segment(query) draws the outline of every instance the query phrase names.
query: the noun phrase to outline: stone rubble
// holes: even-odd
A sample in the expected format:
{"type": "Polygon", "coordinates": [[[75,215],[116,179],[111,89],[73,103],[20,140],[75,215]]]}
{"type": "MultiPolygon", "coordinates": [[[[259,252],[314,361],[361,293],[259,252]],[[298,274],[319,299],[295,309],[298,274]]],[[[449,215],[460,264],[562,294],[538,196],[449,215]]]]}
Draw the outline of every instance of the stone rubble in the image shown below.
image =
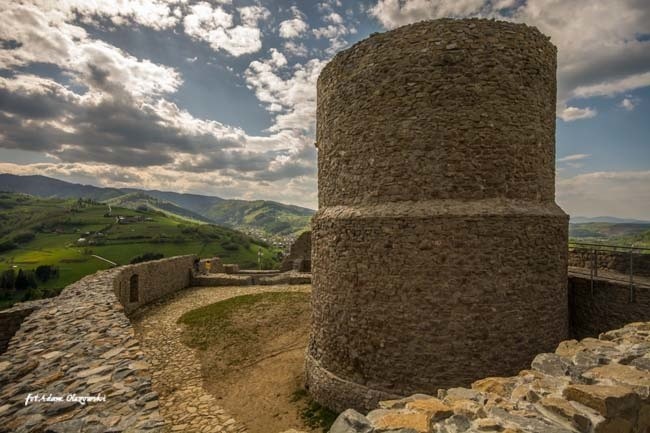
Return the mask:
{"type": "Polygon", "coordinates": [[[491,432],[514,433],[643,433],[650,431],[650,322],[630,323],[623,328],[601,334],[598,339],[568,340],[560,343],[554,353],[543,353],[536,356],[529,369],[511,377],[490,377],[474,382],[470,388],[452,388],[438,391],[437,397],[419,394],[405,398],[380,402],[379,407],[365,416],[352,409],[344,410],[328,433],[468,433],[491,432]]]}

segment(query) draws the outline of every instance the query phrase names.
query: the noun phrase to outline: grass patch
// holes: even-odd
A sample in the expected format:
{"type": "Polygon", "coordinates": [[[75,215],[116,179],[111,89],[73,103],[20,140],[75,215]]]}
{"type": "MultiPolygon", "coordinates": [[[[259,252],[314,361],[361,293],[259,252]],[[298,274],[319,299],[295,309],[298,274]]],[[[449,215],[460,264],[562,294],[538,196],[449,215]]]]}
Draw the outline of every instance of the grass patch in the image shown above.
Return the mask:
{"type": "Polygon", "coordinates": [[[339,414],[336,412],[322,405],[311,399],[308,393],[304,388],[300,388],[293,393],[291,400],[291,402],[295,403],[303,401],[306,406],[299,412],[304,423],[311,428],[320,428],[325,433],[330,429],[339,414]]]}
{"type": "MultiPolygon", "coordinates": [[[[188,324],[188,329],[183,334],[183,342],[189,346],[204,350],[211,345],[217,343],[221,346],[229,346],[234,345],[241,346],[241,354],[244,359],[231,359],[229,364],[237,363],[248,357],[249,354],[254,353],[262,328],[269,325],[265,317],[273,306],[281,303],[285,308],[289,310],[301,303],[308,302],[309,294],[297,292],[267,292],[238,296],[187,312],[178,319],[178,323],[188,324]]],[[[290,315],[284,319],[290,320],[290,315]]],[[[285,321],[280,317],[279,322],[285,321]]]]}

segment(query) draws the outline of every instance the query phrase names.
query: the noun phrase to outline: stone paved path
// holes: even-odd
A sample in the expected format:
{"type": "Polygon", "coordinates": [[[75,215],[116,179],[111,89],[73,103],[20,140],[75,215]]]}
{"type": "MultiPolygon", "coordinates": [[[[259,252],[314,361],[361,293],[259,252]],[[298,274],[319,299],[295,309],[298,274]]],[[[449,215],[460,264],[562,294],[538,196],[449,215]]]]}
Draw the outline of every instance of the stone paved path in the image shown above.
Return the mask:
{"type": "Polygon", "coordinates": [[[143,308],[132,320],[139,341],[147,359],[151,364],[153,379],[153,387],[160,395],[162,416],[169,425],[169,431],[205,433],[230,432],[247,432],[246,427],[240,424],[218,405],[217,400],[203,389],[200,362],[194,350],[183,344],[180,340],[182,325],[177,324],[178,318],[184,313],[199,307],[237,296],[254,293],[288,291],[311,291],[311,285],[278,285],[276,286],[204,287],[190,288],[182,291],[166,301],[143,308]]]}

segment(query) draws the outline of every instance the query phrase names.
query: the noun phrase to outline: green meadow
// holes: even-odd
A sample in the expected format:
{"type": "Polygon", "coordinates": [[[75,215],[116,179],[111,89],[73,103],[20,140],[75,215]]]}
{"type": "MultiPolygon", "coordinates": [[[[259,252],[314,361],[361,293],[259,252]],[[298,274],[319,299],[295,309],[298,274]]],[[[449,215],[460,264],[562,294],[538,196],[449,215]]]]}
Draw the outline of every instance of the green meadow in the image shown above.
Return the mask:
{"type": "MultiPolygon", "coordinates": [[[[136,257],[145,253],[159,253],[167,257],[194,253],[201,258],[220,256],[225,263],[236,263],[245,268],[258,268],[258,251],[262,251],[262,267],[266,269],[277,267],[280,251],[237,231],[228,228],[207,224],[198,224],[159,212],[145,209],[136,210],[117,207],[112,207],[110,214],[107,205],[87,200],[46,199],[14,193],[0,193],[0,272],[12,269],[29,271],[41,265],[50,265],[58,268],[58,277],[44,282],[38,281],[38,289],[51,294],[86,275],[112,267],[109,261],[121,265],[127,264],[136,257]],[[118,223],[118,217],[130,219],[127,224],[118,223]]],[[[6,307],[19,300],[23,294],[15,292],[0,301],[0,307],[6,307]]]]}

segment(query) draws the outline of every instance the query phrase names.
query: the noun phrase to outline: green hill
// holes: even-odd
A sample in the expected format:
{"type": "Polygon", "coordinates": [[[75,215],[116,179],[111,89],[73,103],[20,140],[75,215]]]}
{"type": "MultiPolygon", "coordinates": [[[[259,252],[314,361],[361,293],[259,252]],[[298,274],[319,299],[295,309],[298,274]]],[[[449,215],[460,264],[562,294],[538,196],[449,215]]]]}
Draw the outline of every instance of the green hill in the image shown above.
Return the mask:
{"type": "Polygon", "coordinates": [[[151,190],[106,188],[75,184],[41,176],[18,176],[10,174],[0,174],[0,191],[9,191],[47,198],[86,198],[134,209],[145,207],[154,210],[159,210],[168,214],[195,221],[215,223],[262,235],[281,236],[294,236],[309,228],[310,220],[314,210],[270,201],[252,201],[225,199],[218,197],[151,190]]]}
{"type": "Polygon", "coordinates": [[[115,207],[121,207],[139,210],[149,210],[162,212],[171,216],[175,216],[192,222],[211,223],[210,219],[191,211],[176,205],[173,203],[155,198],[142,192],[133,192],[103,201],[105,203],[115,207]]]}
{"type": "Polygon", "coordinates": [[[57,277],[38,282],[38,289],[31,295],[24,293],[14,293],[0,302],[0,306],[6,306],[26,296],[38,297],[55,293],[60,289],[86,275],[111,266],[110,261],[119,265],[128,264],[132,259],[147,253],[162,254],[166,257],[185,254],[196,254],[201,257],[219,256],[227,263],[236,263],[245,268],[256,268],[258,249],[262,251],[263,267],[267,269],[278,267],[278,250],[235,230],[210,224],[198,224],[162,212],[144,208],[134,209],[112,206],[110,212],[107,204],[85,199],[45,199],[16,193],[0,193],[0,273],[12,269],[30,272],[45,264],[58,269],[57,277]]]}
{"type": "Polygon", "coordinates": [[[623,246],[650,247],[650,223],[645,223],[641,222],[635,223],[588,222],[584,223],[571,223],[569,226],[569,236],[572,241],[577,242],[610,244],[623,246]]]}

